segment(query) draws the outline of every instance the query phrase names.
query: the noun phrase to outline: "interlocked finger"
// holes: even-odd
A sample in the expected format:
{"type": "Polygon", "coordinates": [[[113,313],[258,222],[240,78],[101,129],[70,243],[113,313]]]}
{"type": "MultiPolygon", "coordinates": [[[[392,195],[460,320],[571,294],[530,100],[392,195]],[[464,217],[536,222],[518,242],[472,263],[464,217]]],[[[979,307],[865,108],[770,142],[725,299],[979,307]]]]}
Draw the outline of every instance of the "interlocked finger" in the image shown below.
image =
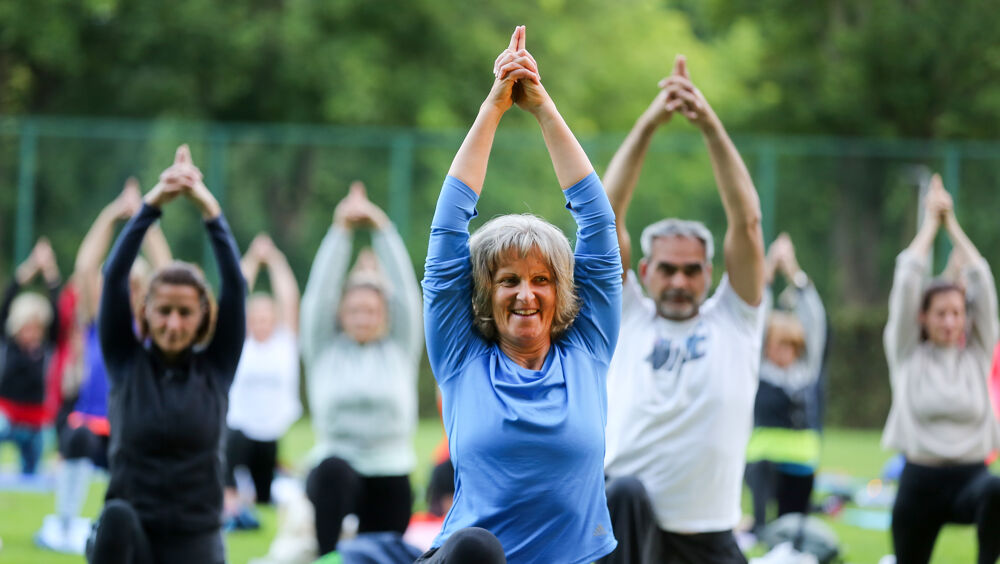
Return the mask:
{"type": "Polygon", "coordinates": [[[519,57],[504,64],[500,68],[498,77],[502,80],[506,78],[507,73],[518,68],[524,68],[529,70],[533,73],[537,74],[537,70],[529,59],[525,57],[519,57]]]}
{"type": "Polygon", "coordinates": [[[499,68],[502,64],[502,62],[506,57],[512,53],[509,49],[505,49],[505,50],[501,52],[495,61],[493,71],[494,75],[497,76],[499,72],[499,68]]]}

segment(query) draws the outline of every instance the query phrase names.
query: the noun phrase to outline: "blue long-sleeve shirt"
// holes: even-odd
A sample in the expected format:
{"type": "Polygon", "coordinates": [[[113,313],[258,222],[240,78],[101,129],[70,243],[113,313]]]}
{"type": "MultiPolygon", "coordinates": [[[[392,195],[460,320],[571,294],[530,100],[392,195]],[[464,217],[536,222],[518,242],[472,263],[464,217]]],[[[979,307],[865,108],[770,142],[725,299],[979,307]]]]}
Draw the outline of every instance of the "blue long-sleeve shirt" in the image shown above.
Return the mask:
{"type": "Polygon", "coordinates": [[[446,177],[432,224],[423,284],[425,332],[430,363],[442,392],[444,418],[455,475],[455,501],[433,546],[440,546],[454,531],[471,526],[483,527],[498,537],[511,564],[544,562],[587,563],[611,552],[617,544],[612,533],[604,487],[603,460],[607,401],[606,372],[616,344],[621,316],[622,272],[613,212],[597,175],[591,174],[564,192],[578,226],[574,272],[576,290],[582,309],[572,326],[552,344],[541,370],[528,370],[515,363],[493,342],[485,340],[474,329],[471,297],[473,289],[468,230],[478,195],[454,177],[446,177]]]}
{"type": "Polygon", "coordinates": [[[208,532],[220,526],[223,491],[224,456],[221,448],[228,404],[228,392],[236,370],[245,337],[245,282],[240,269],[239,251],[223,216],[205,222],[220,274],[217,323],[210,344],[193,348],[171,363],[149,341],[141,342],[134,336],[129,295],[129,272],[147,229],[160,216],[160,209],[144,205],[122,230],[104,266],[105,279],[99,309],[98,332],[110,386],[108,412],[112,430],[109,450],[110,478],[106,498],[127,500],[135,509],[146,531],[167,534],[208,532]]]}

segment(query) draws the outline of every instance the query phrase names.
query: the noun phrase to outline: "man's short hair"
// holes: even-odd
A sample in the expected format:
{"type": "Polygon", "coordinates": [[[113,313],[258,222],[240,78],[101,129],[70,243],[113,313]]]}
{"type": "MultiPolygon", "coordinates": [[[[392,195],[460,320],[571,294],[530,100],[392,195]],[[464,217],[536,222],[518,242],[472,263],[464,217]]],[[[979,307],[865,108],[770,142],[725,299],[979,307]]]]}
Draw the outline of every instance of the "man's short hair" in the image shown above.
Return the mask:
{"type": "Polygon", "coordinates": [[[673,218],[667,218],[652,224],[643,229],[640,240],[640,245],[644,257],[649,257],[651,252],[654,238],[677,236],[695,238],[702,242],[705,249],[706,262],[711,263],[714,256],[714,247],[712,234],[704,224],[698,221],[673,218]]]}

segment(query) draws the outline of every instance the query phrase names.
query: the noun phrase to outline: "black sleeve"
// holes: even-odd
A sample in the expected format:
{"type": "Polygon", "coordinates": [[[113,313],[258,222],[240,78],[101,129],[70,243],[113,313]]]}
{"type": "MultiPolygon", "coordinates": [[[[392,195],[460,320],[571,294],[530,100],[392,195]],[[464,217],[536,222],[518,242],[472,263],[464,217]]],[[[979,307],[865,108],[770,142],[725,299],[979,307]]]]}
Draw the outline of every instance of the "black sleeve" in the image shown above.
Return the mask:
{"type": "Polygon", "coordinates": [[[121,376],[121,372],[113,369],[115,362],[127,357],[129,352],[138,345],[133,333],[131,305],[129,286],[129,276],[132,265],[139,252],[146,231],[161,215],[161,209],[144,204],[142,208],[123,228],[109,254],[103,270],[104,280],[98,312],[98,335],[103,355],[108,368],[108,376],[112,381],[121,376]]]}
{"type": "Polygon", "coordinates": [[[59,346],[59,340],[62,334],[61,320],[59,306],[59,298],[62,283],[58,282],[47,286],[49,301],[52,313],[52,318],[49,326],[48,335],[48,340],[49,346],[54,347],[59,346]]]}
{"type": "Polygon", "coordinates": [[[15,276],[6,287],[0,306],[0,341],[6,340],[7,336],[6,329],[6,325],[12,303],[20,289],[20,285],[15,276]]]}
{"type": "Polygon", "coordinates": [[[246,293],[246,285],[240,266],[240,254],[225,218],[221,215],[205,223],[218,267],[220,278],[220,287],[216,327],[212,339],[205,352],[207,358],[228,381],[232,380],[241,354],[246,335],[245,305],[246,293]]]}

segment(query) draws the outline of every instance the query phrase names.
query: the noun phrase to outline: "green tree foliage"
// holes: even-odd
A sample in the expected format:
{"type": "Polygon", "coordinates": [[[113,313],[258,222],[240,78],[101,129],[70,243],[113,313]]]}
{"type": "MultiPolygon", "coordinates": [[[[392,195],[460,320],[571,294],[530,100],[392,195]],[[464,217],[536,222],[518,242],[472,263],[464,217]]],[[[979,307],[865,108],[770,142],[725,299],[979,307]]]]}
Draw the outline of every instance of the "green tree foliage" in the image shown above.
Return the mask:
{"type": "Polygon", "coordinates": [[[1000,121],[1000,28],[995,25],[996,6],[988,2],[949,3],[930,0],[826,0],[804,3],[787,0],[711,0],[697,15],[713,32],[723,31],[740,22],[752,21],[762,37],[761,72],[751,82],[773,94],[747,124],[760,131],[939,138],[995,138],[1000,121]]]}

